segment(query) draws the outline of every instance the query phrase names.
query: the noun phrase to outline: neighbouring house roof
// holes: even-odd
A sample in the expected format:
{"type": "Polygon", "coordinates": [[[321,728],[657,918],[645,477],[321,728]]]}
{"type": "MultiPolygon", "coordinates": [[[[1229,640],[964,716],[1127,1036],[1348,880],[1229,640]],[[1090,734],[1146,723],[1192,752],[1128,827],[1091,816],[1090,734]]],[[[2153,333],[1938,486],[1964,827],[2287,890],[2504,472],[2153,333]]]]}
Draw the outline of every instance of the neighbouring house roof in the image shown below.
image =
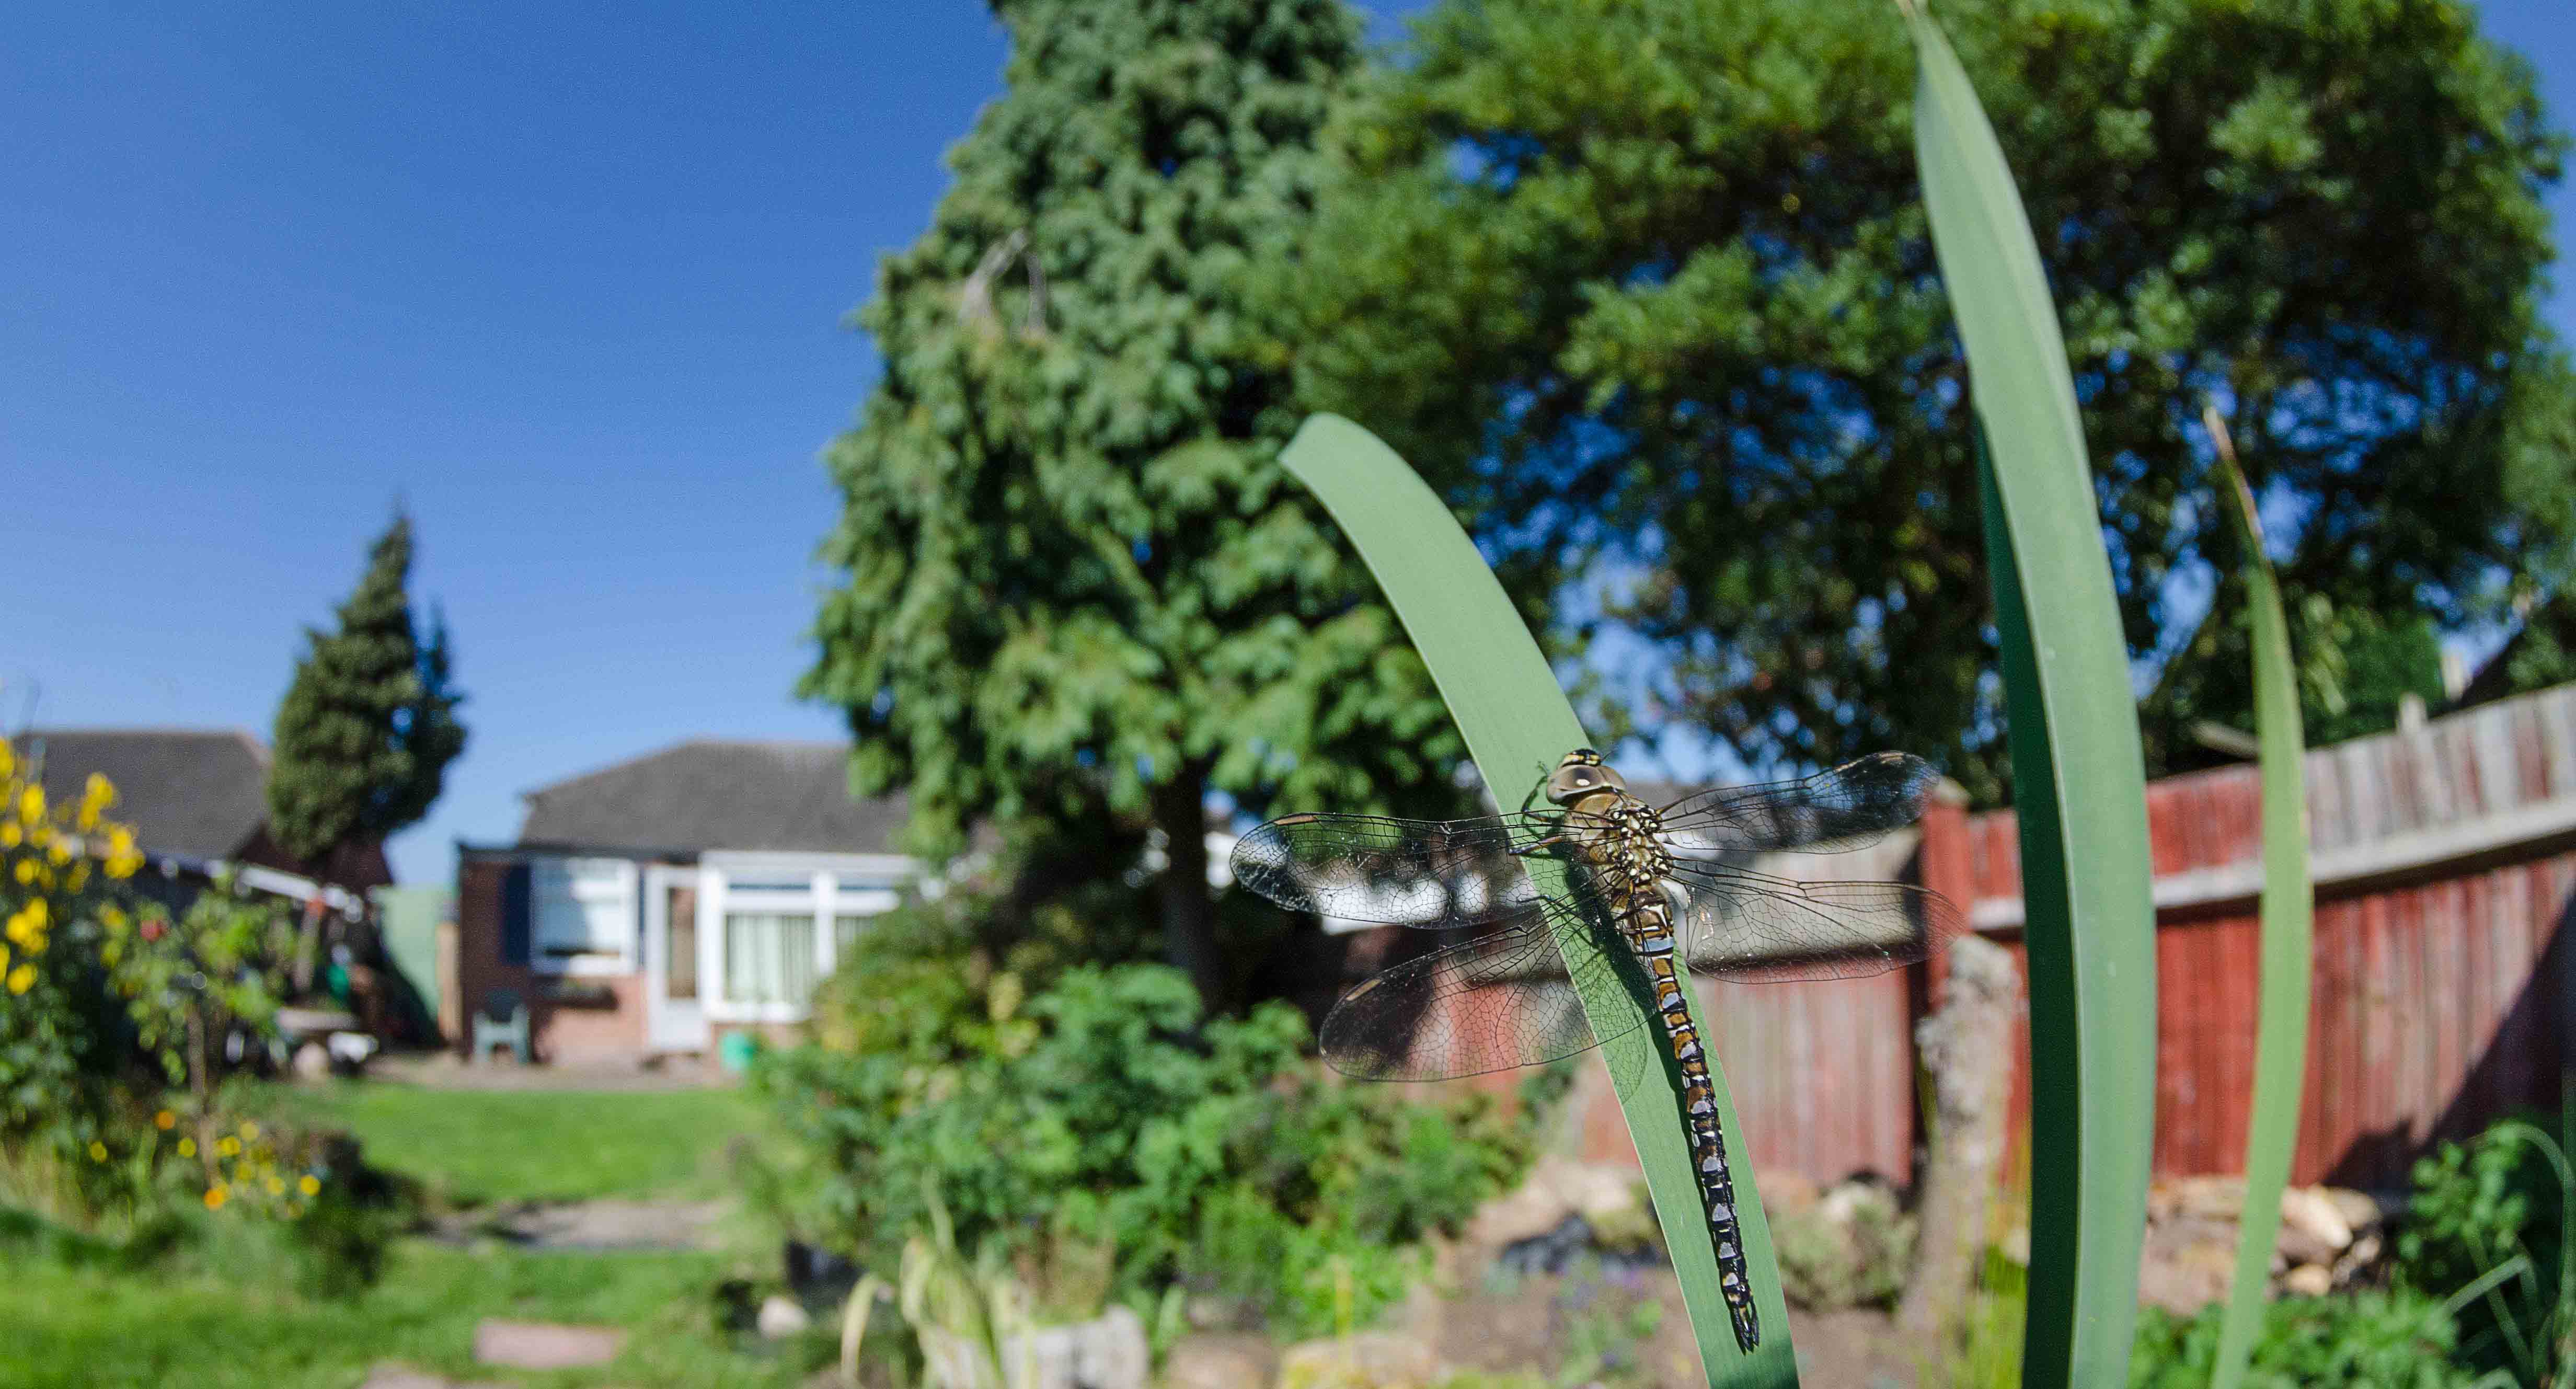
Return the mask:
{"type": "Polygon", "coordinates": [[[696,739],[525,793],[526,815],[518,838],[521,846],[556,845],[691,852],[766,851],[893,853],[910,811],[902,795],[856,800],[848,790],[847,743],[696,739]]]}
{"type": "Polygon", "coordinates": [[[23,752],[42,759],[42,781],[49,800],[77,802],[93,772],[107,777],[119,794],[109,816],[133,825],[140,845],[150,853],[211,860],[240,858],[262,835],[267,813],[265,795],[269,758],[266,745],[246,730],[134,729],[33,729],[18,739],[23,752]]]}

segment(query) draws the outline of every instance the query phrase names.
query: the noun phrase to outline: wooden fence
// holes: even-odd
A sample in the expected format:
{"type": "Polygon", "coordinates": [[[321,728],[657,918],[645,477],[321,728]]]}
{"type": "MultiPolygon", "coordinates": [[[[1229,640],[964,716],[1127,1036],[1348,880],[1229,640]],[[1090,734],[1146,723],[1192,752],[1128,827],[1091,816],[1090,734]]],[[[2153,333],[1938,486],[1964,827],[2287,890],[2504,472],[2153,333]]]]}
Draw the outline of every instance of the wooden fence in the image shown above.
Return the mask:
{"type": "MultiPolygon", "coordinates": [[[[2318,895],[2309,1060],[2293,1180],[2400,1188],[2411,1160],[2436,1139],[2460,1137],[2518,1106],[2555,1106],[2576,1018],[2576,972],[2560,930],[2576,893],[2576,685],[2486,705],[2397,732],[2310,751],[2305,769],[2318,895]]],[[[2148,787],[2158,917],[2156,1173],[2167,1176],[2240,1171],[2252,1078],[2259,951],[2254,899],[2261,883],[2257,778],[2249,765],[2165,779],[2148,787]]],[[[1706,986],[1714,1041],[1761,1170],[1797,1172],[1822,1183],[1865,1170],[1907,1180],[1920,1137],[1912,1028],[1928,1001],[1928,972],[1919,969],[1856,982],[1706,986]]],[[[1776,859],[1762,870],[1810,878],[1910,876],[1958,900],[1979,931],[2019,952],[2018,840],[2013,815],[1939,807],[1916,834],[1860,855],[1776,859]]],[[[1597,1093],[1578,1108],[1590,1156],[1616,1157],[1628,1151],[1615,1106],[1597,1093]]],[[[2017,1051],[2016,1112],[2027,1110],[2026,1033],[2017,1051]]]]}

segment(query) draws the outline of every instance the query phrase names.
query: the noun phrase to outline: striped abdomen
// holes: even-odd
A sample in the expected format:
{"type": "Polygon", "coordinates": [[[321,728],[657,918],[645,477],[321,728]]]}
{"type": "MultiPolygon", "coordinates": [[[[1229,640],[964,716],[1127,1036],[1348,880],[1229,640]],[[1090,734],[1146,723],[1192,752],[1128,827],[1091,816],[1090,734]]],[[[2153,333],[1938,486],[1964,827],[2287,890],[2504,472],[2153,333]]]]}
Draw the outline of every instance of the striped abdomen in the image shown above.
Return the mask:
{"type": "Polygon", "coordinates": [[[1740,1348],[1749,1353],[1759,1342],[1759,1332],[1710,1074],[1703,1047],[1688,1012],[1681,979],[1674,963],[1674,943],[1668,906],[1657,891],[1631,893],[1621,916],[1622,924],[1652,977],[1657,1013],[1683,1079],[1680,1100],[1720,1275],[1720,1285],[1740,1348]]]}

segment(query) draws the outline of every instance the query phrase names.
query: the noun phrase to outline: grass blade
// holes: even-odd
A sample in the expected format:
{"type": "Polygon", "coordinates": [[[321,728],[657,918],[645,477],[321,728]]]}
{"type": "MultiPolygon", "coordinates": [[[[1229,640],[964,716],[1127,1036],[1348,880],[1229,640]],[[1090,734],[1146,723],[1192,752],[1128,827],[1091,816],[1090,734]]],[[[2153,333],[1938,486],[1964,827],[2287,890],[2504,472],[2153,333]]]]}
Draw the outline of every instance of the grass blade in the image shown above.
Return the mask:
{"type": "Polygon", "coordinates": [[[2213,1368],[2212,1389],[2234,1389],[2242,1380],[2261,1324],[2280,1218],[2280,1201],[2294,1152],[2304,1082],[2311,989],[2313,899],[2304,782],[2304,740],[2294,665],[2278,586],[2262,545],[2255,501],[2239,470],[2226,426],[2212,408],[2203,416],[2217,448],[2221,479],[2247,552],[2244,568],[2252,636],[2255,708],[2261,793],[2264,872],[2260,903],[2261,943],[2260,1008],[2236,1268],[2213,1368]]]}
{"type": "Polygon", "coordinates": [[[2064,347],[2025,212],[1987,119],[1953,53],[1930,18],[1909,4],[1906,13],[1919,58],[1915,140],[1934,245],[1962,336],[1983,444],[1980,471],[1998,613],[2022,856],[2032,1044],[2032,1251],[2023,1375],[2030,1386],[2096,1386],[2126,1383],[2152,1138],[2156,971],[2142,756],[2127,659],[2064,347]]]}
{"type": "MultiPolygon", "coordinates": [[[[1507,800],[1546,776],[1565,752],[1589,742],[1545,658],[1491,571],[1444,504],[1390,448],[1351,421],[1322,414],[1309,419],[1282,455],[1284,466],[1323,502],[1373,572],[1433,677],[1486,782],[1507,800]]],[[[1615,986],[1587,989],[1582,1002],[1592,1019],[1621,1018],[1627,1034],[1605,1050],[1614,1075],[1661,1076],[1666,1083],[1633,1085],[1619,1097],[1663,1229],[1711,1386],[1795,1385],[1795,1363],[1770,1238],[1722,1071],[1710,1056],[1724,1137],[1733,1160],[1740,1226],[1762,1327],[1762,1342],[1750,1357],[1738,1351],[1719,1287],[1715,1258],[1678,1106],[1670,1056],[1652,1041],[1656,1029],[1634,1026],[1648,999],[1615,986]]],[[[1558,942],[1577,966],[1598,954],[1597,943],[1569,931],[1558,942]]],[[[1544,890],[1562,866],[1544,858],[1528,863],[1544,890]]],[[[1610,973],[1575,969],[1576,978],[1610,973]]]]}

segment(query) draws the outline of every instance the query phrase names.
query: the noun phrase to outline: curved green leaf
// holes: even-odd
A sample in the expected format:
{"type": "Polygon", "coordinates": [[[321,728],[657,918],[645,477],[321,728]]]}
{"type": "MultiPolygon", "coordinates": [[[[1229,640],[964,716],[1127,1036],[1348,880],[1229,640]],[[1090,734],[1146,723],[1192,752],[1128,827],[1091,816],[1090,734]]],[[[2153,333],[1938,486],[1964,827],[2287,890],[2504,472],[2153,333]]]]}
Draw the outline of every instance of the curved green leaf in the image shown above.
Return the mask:
{"type": "Polygon", "coordinates": [[[2304,780],[2304,740],[2294,664],[2277,582],[2262,546],[2255,502],[2240,471],[2224,424],[2212,409],[2204,416],[2217,447],[2221,478],[2246,551],[2247,604],[2251,620],[2264,871],[2260,900],[2261,943],[2260,1008],[2236,1268],[2212,1374],[2212,1389],[2232,1389],[2242,1381],[2263,1316],[2280,1216],[2280,1201],[2294,1152],[2304,1083],[2311,987],[2313,897],[2304,780]]]}
{"type": "MultiPolygon", "coordinates": [[[[1372,570],[1431,673],[1487,784],[1509,799],[1513,788],[1534,786],[1567,751],[1589,742],[1546,659],[1480,554],[1444,505],[1401,458],[1361,427],[1337,416],[1310,418],[1281,457],[1288,470],[1318,496],[1372,570]]],[[[1645,994],[1606,983],[1583,992],[1587,1017],[1619,1020],[1597,1030],[1626,1033],[1604,1050],[1614,1076],[1655,1076],[1667,1083],[1630,1085],[1619,1097],[1674,1264],[1711,1385],[1780,1386],[1796,1384],[1795,1363],[1771,1243],[1748,1161],[1733,1162],[1741,1232],[1762,1326],[1762,1341],[1751,1356],[1742,1355],[1734,1341],[1678,1104],[1671,1057],[1653,1041],[1659,1031],[1635,1024],[1650,1006],[1645,994]]],[[[1709,1057],[1725,1140],[1732,1155],[1748,1153],[1720,1067],[1709,1057]]],[[[1557,942],[1576,965],[1599,954],[1598,942],[1569,930],[1557,942]]],[[[1536,857],[1529,864],[1545,889],[1562,865],[1536,857]]],[[[1600,979],[1611,972],[1575,969],[1575,977],[1600,979]]]]}
{"type": "Polygon", "coordinates": [[[1933,241],[1969,362],[1969,398],[1981,426],[1989,556],[1997,603],[2022,858],[2032,1046],[2032,1250],[2023,1373],[2029,1386],[2099,1386],[2125,1383],[2152,1145],[2156,970],[2142,755],[2128,665],[2066,354],[2024,208],[1987,119],[1953,53],[1929,17],[1908,5],[1907,18],[1919,58],[1915,140],[1933,241]]]}

